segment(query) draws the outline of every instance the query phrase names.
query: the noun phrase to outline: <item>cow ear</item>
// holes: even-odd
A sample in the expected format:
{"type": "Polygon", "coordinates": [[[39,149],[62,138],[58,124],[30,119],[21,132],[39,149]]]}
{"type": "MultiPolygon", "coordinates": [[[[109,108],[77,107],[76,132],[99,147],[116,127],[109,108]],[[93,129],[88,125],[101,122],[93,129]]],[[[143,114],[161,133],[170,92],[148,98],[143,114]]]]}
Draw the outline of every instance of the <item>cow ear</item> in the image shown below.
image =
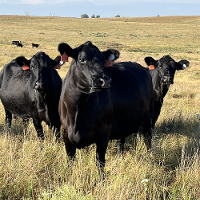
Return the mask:
{"type": "Polygon", "coordinates": [[[77,55],[75,50],[71,48],[68,44],[64,43],[60,43],[58,46],[58,51],[60,52],[61,56],[64,54],[68,56],[68,57],[72,57],[72,58],[76,59],[77,55]]]}
{"type": "Polygon", "coordinates": [[[101,52],[103,53],[106,59],[107,60],[109,56],[114,55],[111,57],[113,57],[112,61],[114,61],[118,59],[120,55],[120,52],[117,50],[113,49],[109,49],[106,51],[101,52]]]}
{"type": "Polygon", "coordinates": [[[189,65],[190,64],[189,61],[185,60],[182,60],[178,62],[177,65],[177,70],[182,70],[186,69],[189,65]]]}
{"type": "Polygon", "coordinates": [[[62,62],[61,60],[61,56],[57,56],[54,60],[51,60],[51,66],[55,68],[53,69],[60,69],[61,67],[65,62],[62,62]]]}
{"type": "Polygon", "coordinates": [[[151,57],[145,57],[144,60],[148,66],[149,68],[149,70],[154,70],[156,67],[156,60],[155,60],[151,57]]]}
{"type": "Polygon", "coordinates": [[[156,63],[156,60],[155,60],[151,57],[145,57],[144,60],[148,66],[153,65],[157,64],[156,63]]]}
{"type": "Polygon", "coordinates": [[[17,57],[15,60],[18,65],[22,67],[24,65],[28,65],[29,66],[30,65],[30,61],[25,58],[24,56],[19,56],[21,57],[17,57]]]}

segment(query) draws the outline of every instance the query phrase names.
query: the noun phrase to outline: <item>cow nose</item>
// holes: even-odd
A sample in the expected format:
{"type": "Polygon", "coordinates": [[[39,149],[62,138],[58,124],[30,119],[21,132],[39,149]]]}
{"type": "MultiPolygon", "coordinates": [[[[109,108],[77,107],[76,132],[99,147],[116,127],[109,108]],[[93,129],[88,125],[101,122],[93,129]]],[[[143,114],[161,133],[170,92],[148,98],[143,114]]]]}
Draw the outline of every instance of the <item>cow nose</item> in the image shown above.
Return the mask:
{"type": "Polygon", "coordinates": [[[37,81],[35,84],[35,89],[39,91],[42,91],[43,89],[42,83],[41,83],[37,81]]]}
{"type": "Polygon", "coordinates": [[[163,78],[165,79],[163,79],[164,83],[168,84],[166,83],[172,83],[172,78],[168,76],[164,76],[163,78]]]}
{"type": "Polygon", "coordinates": [[[107,89],[110,88],[111,84],[110,86],[111,80],[111,78],[105,75],[101,78],[100,77],[101,84],[101,88],[107,89]]]}

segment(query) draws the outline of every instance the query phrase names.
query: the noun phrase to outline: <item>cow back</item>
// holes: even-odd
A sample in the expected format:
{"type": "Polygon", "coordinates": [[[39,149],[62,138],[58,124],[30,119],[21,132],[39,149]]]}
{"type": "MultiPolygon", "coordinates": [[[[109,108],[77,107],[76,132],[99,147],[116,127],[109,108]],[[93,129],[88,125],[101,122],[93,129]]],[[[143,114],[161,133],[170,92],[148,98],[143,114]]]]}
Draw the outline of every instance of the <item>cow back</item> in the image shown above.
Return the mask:
{"type": "Polygon", "coordinates": [[[134,132],[138,132],[139,128],[147,118],[149,114],[153,114],[151,112],[153,100],[153,89],[152,84],[151,77],[147,69],[143,67],[137,63],[127,62],[117,63],[113,65],[113,67],[106,69],[106,73],[111,77],[112,81],[110,90],[113,104],[113,121],[111,137],[112,138],[116,139],[121,137],[122,133],[128,135],[134,132]]]}

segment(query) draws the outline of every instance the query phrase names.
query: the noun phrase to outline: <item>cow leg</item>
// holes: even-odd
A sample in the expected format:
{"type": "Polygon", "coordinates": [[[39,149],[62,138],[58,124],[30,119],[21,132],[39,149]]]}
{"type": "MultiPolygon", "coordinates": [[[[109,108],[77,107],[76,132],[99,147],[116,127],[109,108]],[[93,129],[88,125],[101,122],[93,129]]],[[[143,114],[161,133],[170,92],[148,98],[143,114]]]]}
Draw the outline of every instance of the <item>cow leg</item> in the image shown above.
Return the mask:
{"type": "Polygon", "coordinates": [[[151,147],[152,132],[151,123],[152,125],[151,120],[149,117],[144,123],[143,127],[143,131],[144,141],[148,151],[149,149],[150,151],[151,147]]]}
{"type": "Polygon", "coordinates": [[[41,119],[40,121],[39,117],[35,118],[33,118],[33,122],[35,129],[37,132],[38,137],[42,139],[43,141],[44,137],[44,134],[43,129],[41,123],[41,119]]]}
{"type": "Polygon", "coordinates": [[[159,116],[161,111],[162,103],[155,101],[154,104],[154,111],[152,119],[152,128],[154,128],[156,122],[159,116]]]}
{"type": "Polygon", "coordinates": [[[108,139],[104,139],[103,141],[97,143],[96,155],[97,163],[96,163],[99,170],[99,175],[101,180],[104,180],[104,174],[105,160],[105,156],[108,144],[108,139]]]}
{"type": "Polygon", "coordinates": [[[122,154],[124,151],[125,138],[122,138],[118,140],[117,141],[119,148],[119,154],[122,154]]]}
{"type": "Polygon", "coordinates": [[[12,113],[11,113],[7,110],[5,108],[5,113],[6,115],[5,120],[6,126],[8,130],[11,129],[12,117],[12,113]]]}
{"type": "Polygon", "coordinates": [[[66,152],[68,156],[72,161],[75,156],[76,152],[76,148],[70,141],[68,137],[68,133],[64,128],[63,131],[63,138],[65,145],[66,152]]]}

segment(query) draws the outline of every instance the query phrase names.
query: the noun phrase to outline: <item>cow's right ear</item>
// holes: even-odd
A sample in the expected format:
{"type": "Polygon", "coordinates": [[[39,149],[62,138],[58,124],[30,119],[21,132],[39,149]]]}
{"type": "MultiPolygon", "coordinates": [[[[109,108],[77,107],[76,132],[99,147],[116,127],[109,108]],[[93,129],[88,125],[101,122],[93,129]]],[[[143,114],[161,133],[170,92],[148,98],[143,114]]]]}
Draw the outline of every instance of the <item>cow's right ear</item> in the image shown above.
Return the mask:
{"type": "Polygon", "coordinates": [[[149,68],[149,70],[152,70],[156,68],[156,60],[155,60],[151,57],[145,57],[144,60],[145,61],[149,68]]]}
{"type": "Polygon", "coordinates": [[[22,67],[24,65],[28,65],[29,66],[30,65],[30,61],[25,58],[24,56],[19,56],[21,57],[17,57],[15,60],[18,65],[22,67]]]}
{"type": "Polygon", "coordinates": [[[76,56],[76,51],[69,46],[68,44],[64,43],[60,43],[58,46],[58,51],[60,52],[61,56],[61,61],[66,62],[68,62],[68,57],[72,57],[72,58],[76,59],[77,55],[76,56]]]}
{"type": "Polygon", "coordinates": [[[103,53],[106,59],[109,59],[107,58],[111,55],[115,55],[114,56],[112,60],[113,61],[117,60],[119,58],[120,54],[121,53],[117,50],[113,49],[109,49],[106,51],[101,52],[103,53]]]}

